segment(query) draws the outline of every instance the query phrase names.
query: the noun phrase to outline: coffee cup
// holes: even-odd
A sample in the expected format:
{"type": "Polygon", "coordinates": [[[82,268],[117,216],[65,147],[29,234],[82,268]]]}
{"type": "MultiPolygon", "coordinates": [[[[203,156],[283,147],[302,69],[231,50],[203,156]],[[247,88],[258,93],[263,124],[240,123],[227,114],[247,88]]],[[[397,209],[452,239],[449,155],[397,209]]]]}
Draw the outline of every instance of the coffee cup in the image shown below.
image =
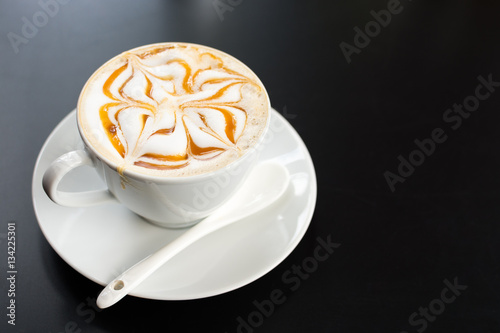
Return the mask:
{"type": "Polygon", "coordinates": [[[122,53],[102,65],[88,80],[82,90],[77,104],[77,126],[85,149],[71,151],[54,160],[43,175],[43,188],[51,200],[63,206],[81,207],[118,202],[148,221],[163,227],[179,228],[192,225],[206,217],[223,204],[238,190],[257,161],[270,120],[271,109],[268,95],[261,81],[246,65],[224,52],[205,46],[187,43],[159,43],[139,47],[122,53]],[[69,171],[84,165],[92,166],[107,186],[103,190],[79,192],[63,192],[58,189],[59,184],[69,171]]]}

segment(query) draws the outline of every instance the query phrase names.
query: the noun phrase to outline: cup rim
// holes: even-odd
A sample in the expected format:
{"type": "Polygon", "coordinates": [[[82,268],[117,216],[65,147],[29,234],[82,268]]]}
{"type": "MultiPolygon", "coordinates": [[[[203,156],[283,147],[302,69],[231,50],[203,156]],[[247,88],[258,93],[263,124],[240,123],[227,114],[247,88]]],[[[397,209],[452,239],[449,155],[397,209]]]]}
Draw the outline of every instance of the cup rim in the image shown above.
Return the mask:
{"type": "Polygon", "coordinates": [[[188,183],[200,181],[215,177],[220,174],[236,168],[251,155],[255,152],[262,143],[269,129],[272,109],[268,92],[259,77],[244,63],[235,57],[223,51],[207,46],[199,44],[186,42],[158,42],[137,47],[124,51],[114,56],[97,68],[87,80],[84,85],[79,95],[76,111],[77,128],[87,150],[91,151],[93,155],[113,169],[115,172],[119,173],[118,168],[118,164],[98,151],[95,147],[93,147],[85,135],[81,127],[80,115],[79,111],[82,98],[84,92],[90,83],[100,70],[112,61],[126,53],[135,51],[144,48],[149,48],[156,45],[177,44],[201,47],[221,53],[231,58],[236,61],[254,74],[265,93],[267,108],[267,114],[266,123],[257,141],[250,147],[246,150],[244,154],[235,160],[221,167],[211,171],[203,173],[185,176],[165,176],[151,175],[144,173],[134,171],[126,168],[120,174],[121,176],[159,183],[188,183]]]}

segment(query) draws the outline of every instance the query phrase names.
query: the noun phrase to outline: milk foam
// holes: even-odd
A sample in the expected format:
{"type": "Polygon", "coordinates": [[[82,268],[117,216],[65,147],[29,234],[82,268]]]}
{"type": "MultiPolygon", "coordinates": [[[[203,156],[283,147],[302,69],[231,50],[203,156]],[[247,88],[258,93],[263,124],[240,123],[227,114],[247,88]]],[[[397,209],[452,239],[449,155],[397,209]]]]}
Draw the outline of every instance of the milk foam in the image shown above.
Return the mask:
{"type": "Polygon", "coordinates": [[[269,114],[269,99],[260,81],[255,74],[239,61],[219,51],[198,45],[181,43],[165,43],[143,47],[126,52],[114,58],[97,70],[84,87],[78,103],[78,120],[84,136],[98,152],[116,164],[119,168],[152,175],[169,176],[185,176],[205,173],[222,167],[236,160],[258,141],[266,126],[269,114]]]}

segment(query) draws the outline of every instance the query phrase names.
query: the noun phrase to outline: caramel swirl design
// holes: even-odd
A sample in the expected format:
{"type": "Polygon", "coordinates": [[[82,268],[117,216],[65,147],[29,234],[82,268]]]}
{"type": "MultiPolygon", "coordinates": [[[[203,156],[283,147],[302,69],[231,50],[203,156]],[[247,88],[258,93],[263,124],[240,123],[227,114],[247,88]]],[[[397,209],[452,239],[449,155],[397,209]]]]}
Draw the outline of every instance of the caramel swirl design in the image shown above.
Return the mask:
{"type": "Polygon", "coordinates": [[[261,94],[261,86],[254,80],[224,63],[223,59],[217,55],[205,50],[193,50],[187,57],[181,49],[187,46],[178,45],[134,53],[125,53],[116,67],[112,70],[102,86],[102,92],[108,101],[99,107],[99,118],[108,139],[116,151],[123,159],[123,167],[131,165],[160,170],[184,168],[194,160],[205,160],[212,159],[229,150],[240,155],[241,149],[237,143],[247,124],[249,103],[245,101],[245,96],[261,94]]]}

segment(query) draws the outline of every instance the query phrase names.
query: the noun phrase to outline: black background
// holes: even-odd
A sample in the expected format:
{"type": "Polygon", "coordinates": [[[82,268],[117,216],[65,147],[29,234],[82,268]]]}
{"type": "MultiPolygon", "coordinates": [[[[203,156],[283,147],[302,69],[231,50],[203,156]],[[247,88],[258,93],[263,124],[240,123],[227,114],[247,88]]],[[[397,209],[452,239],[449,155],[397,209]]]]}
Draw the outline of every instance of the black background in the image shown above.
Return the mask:
{"type": "Polygon", "coordinates": [[[43,10],[38,1],[0,1],[0,220],[0,267],[7,272],[7,222],[16,221],[17,257],[16,327],[6,324],[8,282],[2,277],[0,332],[157,332],[237,332],[239,317],[256,327],[239,328],[241,332],[500,332],[500,133],[500,88],[493,92],[459,125],[443,118],[448,109],[474,95],[481,76],[500,83],[500,4],[496,1],[402,0],[387,26],[367,25],[373,28],[368,41],[347,59],[339,46],[343,42],[355,46],[355,26],[363,30],[377,12],[388,9],[388,1],[231,1],[232,5],[225,1],[71,1],[59,5],[56,13],[31,36],[16,46],[8,38],[10,32],[23,38],[23,18],[33,22],[33,15],[43,10]],[[31,183],[34,164],[43,142],[62,118],[74,108],[81,88],[93,71],[112,56],[136,46],[163,41],[188,41],[218,48],[242,60],[261,78],[269,93],[273,106],[285,116],[302,137],[312,156],[318,177],[318,198],[314,217],[304,239],[284,262],[255,282],[226,294],[193,301],[155,301],[129,297],[101,313],[91,308],[101,287],[77,273],[54,252],[40,231],[32,208],[31,183]],[[398,174],[399,156],[406,159],[418,148],[414,141],[428,139],[436,128],[442,128],[446,139],[392,191],[385,177],[386,171],[398,174]],[[318,237],[342,244],[294,289],[281,276],[313,255],[318,237]],[[254,302],[268,300],[273,289],[283,290],[287,299],[266,316],[259,317],[254,302]],[[439,307],[446,280],[468,288],[443,309],[439,307]],[[427,318],[417,312],[434,305],[427,318]],[[221,14],[221,3],[232,8],[221,14]]]}

